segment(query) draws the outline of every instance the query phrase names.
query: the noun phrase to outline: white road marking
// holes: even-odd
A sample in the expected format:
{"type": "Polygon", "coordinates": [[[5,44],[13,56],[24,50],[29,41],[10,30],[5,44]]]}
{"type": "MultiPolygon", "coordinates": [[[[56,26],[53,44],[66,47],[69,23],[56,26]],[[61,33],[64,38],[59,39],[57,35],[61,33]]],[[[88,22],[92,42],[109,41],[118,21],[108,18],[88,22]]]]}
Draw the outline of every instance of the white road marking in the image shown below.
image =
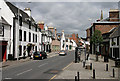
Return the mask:
{"type": "Polygon", "coordinates": [[[11,78],[3,78],[6,79],[13,79],[11,78]]]}
{"type": "Polygon", "coordinates": [[[56,55],[51,55],[53,56],[49,56],[51,57],[58,56],[56,55]]]}
{"type": "Polygon", "coordinates": [[[27,72],[31,71],[33,69],[28,69],[30,70],[27,70],[16,75],[18,76],[27,72]]]}
{"type": "Polygon", "coordinates": [[[38,66],[39,67],[43,66],[49,63],[45,63],[38,66]]]}

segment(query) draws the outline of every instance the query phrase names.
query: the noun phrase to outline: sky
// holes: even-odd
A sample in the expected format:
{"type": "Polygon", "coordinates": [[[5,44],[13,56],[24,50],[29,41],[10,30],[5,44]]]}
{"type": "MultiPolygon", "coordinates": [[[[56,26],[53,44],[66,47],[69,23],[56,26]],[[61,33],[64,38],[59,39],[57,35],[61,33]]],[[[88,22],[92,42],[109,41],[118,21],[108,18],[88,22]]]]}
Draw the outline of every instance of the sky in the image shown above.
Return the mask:
{"type": "Polygon", "coordinates": [[[25,2],[11,2],[15,5],[21,9],[27,8],[27,7],[31,9],[31,13],[32,17],[36,20],[36,22],[42,21],[49,26],[56,27],[58,33],[64,30],[66,34],[78,33],[79,35],[79,37],[86,37],[86,29],[89,28],[92,23],[96,21],[94,20],[100,19],[101,11],[102,9],[103,13],[103,18],[107,18],[109,15],[109,10],[112,9],[117,9],[118,7],[118,3],[116,2],[33,2],[29,3],[25,2]]]}

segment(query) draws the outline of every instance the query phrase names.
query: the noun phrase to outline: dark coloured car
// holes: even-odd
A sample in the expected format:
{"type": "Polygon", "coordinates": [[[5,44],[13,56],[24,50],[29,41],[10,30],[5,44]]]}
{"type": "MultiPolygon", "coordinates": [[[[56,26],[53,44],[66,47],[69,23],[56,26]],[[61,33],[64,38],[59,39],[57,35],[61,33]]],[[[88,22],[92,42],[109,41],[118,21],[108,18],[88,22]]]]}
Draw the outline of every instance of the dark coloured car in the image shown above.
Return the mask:
{"type": "Polygon", "coordinates": [[[33,57],[35,59],[42,59],[40,60],[47,58],[47,56],[46,52],[42,51],[43,52],[36,51],[38,52],[34,52],[33,57]]]}

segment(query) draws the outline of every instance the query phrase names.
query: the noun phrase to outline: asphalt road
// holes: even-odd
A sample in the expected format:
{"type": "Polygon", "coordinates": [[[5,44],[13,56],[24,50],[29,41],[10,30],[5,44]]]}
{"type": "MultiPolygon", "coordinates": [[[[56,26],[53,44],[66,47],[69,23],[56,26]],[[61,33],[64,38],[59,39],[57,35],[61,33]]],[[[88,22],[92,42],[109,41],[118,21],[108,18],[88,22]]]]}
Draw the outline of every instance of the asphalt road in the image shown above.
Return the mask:
{"type": "Polygon", "coordinates": [[[48,80],[50,79],[57,74],[63,71],[65,67],[69,64],[74,61],[74,51],[70,51],[72,52],[67,52],[69,53],[65,56],[59,56],[59,55],[52,57],[42,60],[34,60],[22,63],[22,64],[11,66],[12,67],[4,68],[2,71],[2,78],[4,79],[8,79],[6,80],[11,79],[48,79],[48,80]]]}

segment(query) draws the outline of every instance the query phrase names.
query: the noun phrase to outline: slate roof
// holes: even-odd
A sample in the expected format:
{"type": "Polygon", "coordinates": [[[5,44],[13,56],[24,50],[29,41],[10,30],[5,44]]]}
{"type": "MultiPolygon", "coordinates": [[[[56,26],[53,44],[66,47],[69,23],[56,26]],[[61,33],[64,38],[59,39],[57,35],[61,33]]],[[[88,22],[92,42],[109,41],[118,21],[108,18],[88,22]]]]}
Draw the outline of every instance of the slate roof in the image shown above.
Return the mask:
{"type": "MultiPolygon", "coordinates": [[[[11,3],[10,2],[6,2],[6,3],[10,9],[14,14],[17,19],[18,13],[18,8],[11,3]]],[[[19,9],[20,11],[21,16],[22,14],[22,21],[27,23],[28,25],[28,21],[26,21],[26,18],[30,18],[28,14],[23,11],[24,10],[19,9]]],[[[35,22],[35,20],[31,17],[32,22],[35,22]]],[[[34,25],[33,23],[32,25],[34,25]]]]}
{"type": "Polygon", "coordinates": [[[118,37],[119,36],[120,38],[120,25],[119,28],[118,26],[110,36],[110,38],[118,37]]]}

